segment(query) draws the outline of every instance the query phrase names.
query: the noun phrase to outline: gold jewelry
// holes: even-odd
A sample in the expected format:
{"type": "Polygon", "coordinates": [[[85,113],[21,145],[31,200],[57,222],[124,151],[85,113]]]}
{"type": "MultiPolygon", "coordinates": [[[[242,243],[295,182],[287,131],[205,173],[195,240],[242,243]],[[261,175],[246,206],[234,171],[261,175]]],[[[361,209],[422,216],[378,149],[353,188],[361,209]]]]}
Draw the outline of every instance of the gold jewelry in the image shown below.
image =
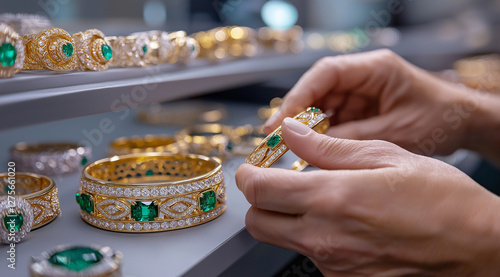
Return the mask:
{"type": "Polygon", "coordinates": [[[262,126],[245,125],[236,127],[231,130],[231,138],[232,146],[231,153],[236,155],[247,156],[252,153],[255,148],[259,145],[266,136],[262,126]]]}
{"type": "Polygon", "coordinates": [[[500,72],[500,56],[496,54],[492,54],[490,55],[477,56],[458,60],[453,66],[454,69],[458,75],[458,81],[468,87],[473,89],[491,92],[500,92],[500,81],[497,79],[500,72]]]}
{"type": "Polygon", "coordinates": [[[51,28],[34,35],[29,35],[25,36],[26,55],[28,61],[23,69],[39,69],[39,67],[50,70],[59,71],[75,70],[77,66],[77,58],[74,54],[75,47],[74,41],[70,34],[64,30],[59,28],[51,28]]]}
{"type": "Polygon", "coordinates": [[[282,98],[278,97],[274,97],[270,102],[270,105],[268,106],[263,107],[259,108],[258,113],[259,118],[266,120],[270,118],[272,115],[278,111],[283,101],[282,98]]]}
{"type": "Polygon", "coordinates": [[[91,148],[74,143],[47,143],[33,144],[19,143],[11,148],[11,161],[15,162],[18,170],[45,174],[53,176],[74,172],[81,169],[91,158],[92,154],[91,148]]]}
{"type": "Polygon", "coordinates": [[[109,62],[113,55],[113,51],[109,43],[105,39],[105,35],[100,31],[95,29],[91,29],[84,32],[80,32],[72,35],[76,48],[76,53],[78,57],[78,66],[80,70],[85,70],[100,71],[108,69],[109,62]]]}
{"type": "Polygon", "coordinates": [[[105,38],[110,43],[111,47],[114,51],[113,56],[110,62],[110,66],[115,67],[123,67],[144,66],[146,65],[144,61],[145,58],[148,54],[147,50],[147,42],[140,40],[138,40],[136,36],[127,36],[123,37],[119,36],[114,36],[105,38]]]}
{"type": "Polygon", "coordinates": [[[155,232],[179,229],[202,224],[220,216],[225,210],[226,195],[220,160],[199,155],[193,155],[181,156],[162,153],[146,153],[116,156],[98,161],[89,165],[83,170],[80,185],[80,189],[76,194],[76,198],[81,210],[81,215],[84,221],[93,226],[107,230],[122,232],[155,232]]]}
{"type": "Polygon", "coordinates": [[[184,31],[179,31],[171,33],[168,35],[173,45],[173,54],[168,62],[173,63],[185,63],[196,58],[200,52],[200,48],[199,44],[194,38],[188,37],[184,31]]]}
{"type": "Polygon", "coordinates": [[[0,238],[5,244],[10,242],[9,238],[12,237],[14,242],[19,242],[32,230],[39,228],[53,221],[60,213],[60,209],[58,197],[58,190],[53,180],[46,176],[29,173],[24,173],[16,172],[14,176],[4,173],[0,174],[0,238]]]}
{"type": "Polygon", "coordinates": [[[0,21],[8,25],[9,25],[21,35],[37,33],[43,30],[50,28],[52,24],[50,20],[45,16],[34,14],[23,14],[19,13],[15,14],[11,13],[0,14],[0,21]]]}
{"type": "Polygon", "coordinates": [[[179,146],[175,138],[171,136],[163,135],[147,135],[143,137],[136,136],[130,137],[124,137],[118,138],[112,141],[109,146],[108,155],[110,156],[132,154],[140,153],[161,152],[173,154],[176,154],[180,152],[179,146]]]}
{"type": "Polygon", "coordinates": [[[202,124],[186,128],[180,131],[176,134],[176,138],[181,148],[186,150],[190,153],[199,154],[209,156],[214,156],[223,159],[229,156],[231,148],[230,140],[232,127],[219,124],[202,124]]]}
{"type": "Polygon", "coordinates": [[[0,23],[0,78],[6,78],[10,77],[14,74],[21,70],[23,66],[25,57],[25,49],[22,38],[14,29],[4,23],[0,23]]]}
{"type": "Polygon", "coordinates": [[[132,36],[137,36],[139,41],[143,41],[148,44],[145,45],[146,49],[144,59],[145,65],[154,65],[166,63],[170,60],[173,55],[173,46],[167,32],[155,30],[151,31],[136,33],[132,34],[132,36]]]}
{"type": "Polygon", "coordinates": [[[184,126],[203,123],[213,123],[221,121],[227,117],[227,110],[225,106],[219,103],[191,101],[175,101],[177,102],[161,103],[163,104],[157,103],[140,108],[137,113],[137,117],[139,121],[153,125],[184,126]]]}
{"type": "Polygon", "coordinates": [[[79,245],[60,245],[46,252],[41,253],[39,257],[32,257],[30,265],[31,277],[52,277],[56,276],[75,277],[85,276],[88,277],[121,277],[121,263],[123,255],[120,251],[115,251],[109,247],[103,247],[96,245],[85,246],[79,245]]]}
{"type": "MultiPolygon", "coordinates": [[[[266,137],[247,159],[246,162],[259,167],[268,168],[289,150],[282,138],[281,127],[280,126],[266,137]]],[[[293,118],[296,119],[319,133],[324,134],[329,127],[329,120],[326,114],[322,113],[321,109],[310,107],[305,111],[300,113],[293,118]]]]}
{"type": "Polygon", "coordinates": [[[303,50],[304,46],[302,39],[303,33],[303,29],[299,26],[296,25],[286,30],[278,30],[272,29],[268,27],[262,27],[257,31],[259,43],[263,45],[268,48],[272,48],[279,52],[288,52],[299,53],[303,50]]]}

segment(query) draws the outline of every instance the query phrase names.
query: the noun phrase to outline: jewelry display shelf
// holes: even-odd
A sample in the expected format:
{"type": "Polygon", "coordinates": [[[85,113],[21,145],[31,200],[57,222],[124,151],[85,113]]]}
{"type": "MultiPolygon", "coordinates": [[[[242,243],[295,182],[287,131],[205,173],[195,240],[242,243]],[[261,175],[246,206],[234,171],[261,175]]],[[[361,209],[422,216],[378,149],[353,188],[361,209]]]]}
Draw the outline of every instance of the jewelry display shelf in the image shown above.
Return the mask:
{"type": "MultiPolygon", "coordinates": [[[[123,253],[124,257],[122,264],[123,277],[161,276],[217,276],[229,268],[239,259],[253,250],[258,244],[244,228],[245,215],[249,205],[241,192],[237,189],[234,178],[237,168],[244,162],[246,157],[235,157],[224,162],[223,167],[227,197],[227,209],[224,214],[210,222],[191,228],[164,232],[135,234],[106,231],[90,226],[80,218],[80,210],[75,200],[75,193],[79,186],[80,173],[54,177],[59,193],[62,214],[51,223],[30,233],[26,240],[16,245],[16,270],[7,268],[6,255],[7,247],[1,246],[0,257],[4,262],[0,265],[0,276],[29,277],[28,266],[31,256],[35,256],[60,244],[94,244],[111,247],[123,253]]],[[[88,139],[84,132],[95,133],[101,121],[105,119],[111,121],[112,131],[93,136],[96,140],[92,148],[93,154],[92,161],[105,157],[109,142],[118,137],[149,134],[173,134],[179,128],[142,124],[135,119],[135,109],[131,109],[127,115],[122,118],[124,111],[106,113],[17,128],[0,132],[0,167],[6,169],[9,158],[8,147],[18,142],[65,141],[81,142],[88,139]]],[[[228,117],[224,123],[229,125],[258,124],[263,122],[257,118],[258,105],[237,103],[224,103],[228,110],[228,117]]],[[[277,268],[284,267],[294,255],[292,251],[273,256],[271,265],[277,268]]],[[[278,161],[277,166],[286,167],[294,161],[294,156],[285,156],[283,161],[278,161]]]]}
{"type": "Polygon", "coordinates": [[[299,54],[278,54],[274,52],[265,52],[254,58],[228,61],[213,64],[205,60],[195,61],[186,65],[173,65],[169,64],[139,68],[115,68],[100,72],[61,72],[39,71],[23,71],[8,79],[0,79],[0,130],[99,113],[129,108],[150,103],[184,98],[224,89],[232,88],[267,81],[281,75],[299,70],[304,70],[311,66],[318,58],[333,52],[306,50],[299,54]]]}

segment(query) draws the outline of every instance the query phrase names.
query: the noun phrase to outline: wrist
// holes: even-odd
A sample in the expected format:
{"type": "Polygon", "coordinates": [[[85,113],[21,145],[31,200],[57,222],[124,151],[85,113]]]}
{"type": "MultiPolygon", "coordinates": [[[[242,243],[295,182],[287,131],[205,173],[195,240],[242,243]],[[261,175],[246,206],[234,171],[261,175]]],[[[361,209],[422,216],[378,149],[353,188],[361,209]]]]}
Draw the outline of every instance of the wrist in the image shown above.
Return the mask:
{"type": "Polygon", "coordinates": [[[464,143],[464,148],[478,152],[490,160],[500,165],[500,147],[496,147],[500,145],[500,96],[494,94],[478,91],[467,90],[469,91],[464,91],[464,95],[460,99],[458,104],[470,113],[470,118],[466,121],[464,143]]]}

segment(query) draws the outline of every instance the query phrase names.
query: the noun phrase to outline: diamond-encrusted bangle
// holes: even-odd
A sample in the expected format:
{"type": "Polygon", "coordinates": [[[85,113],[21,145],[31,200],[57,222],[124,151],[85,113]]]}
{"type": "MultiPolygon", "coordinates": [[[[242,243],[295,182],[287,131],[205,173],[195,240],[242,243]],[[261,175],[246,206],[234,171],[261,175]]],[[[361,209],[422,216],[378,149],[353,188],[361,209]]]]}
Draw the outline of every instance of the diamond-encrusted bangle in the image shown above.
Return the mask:
{"type": "Polygon", "coordinates": [[[21,70],[24,64],[25,56],[25,49],[22,37],[12,28],[10,26],[0,22],[0,78],[6,78],[10,77],[14,74],[21,70]]]}
{"type": "Polygon", "coordinates": [[[186,32],[182,31],[172,32],[168,35],[173,45],[173,54],[168,62],[173,63],[186,63],[198,57],[200,50],[200,46],[198,42],[193,38],[187,36],[186,32]]]}
{"type": "Polygon", "coordinates": [[[100,31],[95,29],[91,29],[84,32],[77,33],[72,36],[75,42],[76,50],[78,58],[80,70],[87,70],[98,71],[107,70],[109,62],[113,55],[113,51],[112,48],[106,40],[104,34],[100,31]]]}
{"type": "Polygon", "coordinates": [[[27,61],[29,62],[24,65],[24,69],[31,70],[40,68],[56,71],[67,71],[76,69],[77,65],[77,59],[75,54],[74,56],[75,45],[73,39],[67,31],[59,28],[53,28],[42,31],[35,35],[28,35],[24,37],[25,42],[27,61]]]}
{"type": "Polygon", "coordinates": [[[224,179],[219,159],[193,154],[184,156],[161,153],[143,153],[117,156],[97,161],[87,166],[83,171],[79,189],[76,194],[76,200],[80,207],[82,219],[91,225],[107,230],[123,232],[154,232],[185,228],[201,224],[220,216],[224,212],[226,197],[224,179]]]}
{"type": "Polygon", "coordinates": [[[55,176],[74,172],[82,169],[91,158],[92,154],[91,148],[74,143],[62,143],[45,143],[35,144],[19,143],[11,148],[11,161],[15,162],[18,170],[43,174],[51,176],[55,176]]]}
{"type": "Polygon", "coordinates": [[[132,36],[136,36],[138,41],[143,44],[143,52],[145,52],[144,61],[146,65],[153,65],[167,63],[171,58],[173,54],[173,47],[172,42],[169,37],[167,32],[154,30],[152,31],[143,32],[137,33],[133,33],[132,36]]]}
{"type": "Polygon", "coordinates": [[[215,156],[219,158],[224,159],[231,155],[232,144],[230,140],[232,129],[232,127],[219,124],[201,124],[183,129],[176,134],[176,138],[178,143],[182,149],[186,149],[190,153],[194,153],[209,156],[215,156]]]}
{"type": "Polygon", "coordinates": [[[8,238],[13,235],[15,243],[21,241],[30,231],[41,227],[53,221],[60,213],[60,208],[58,196],[58,190],[53,180],[49,177],[37,174],[17,172],[14,177],[10,177],[7,173],[0,174],[0,235],[3,242],[11,241],[8,238]]]}
{"type": "Polygon", "coordinates": [[[123,155],[138,153],[161,152],[176,154],[182,152],[175,138],[171,136],[165,135],[147,135],[143,137],[136,136],[128,137],[121,137],[114,140],[110,143],[108,152],[108,156],[123,155]]]}
{"type": "MultiPolygon", "coordinates": [[[[281,125],[266,137],[254,150],[251,155],[247,158],[246,162],[253,165],[260,167],[268,168],[289,150],[282,137],[281,125]]],[[[329,129],[329,119],[327,115],[323,113],[319,108],[310,107],[305,111],[300,113],[294,117],[294,119],[306,125],[319,133],[323,134],[329,129]]],[[[295,168],[300,161],[295,163],[292,168],[299,171],[303,169],[303,167],[299,167],[295,168]]]]}
{"type": "Polygon", "coordinates": [[[84,246],[86,245],[60,245],[48,251],[41,253],[40,256],[32,257],[30,266],[31,276],[42,277],[78,277],[82,276],[91,277],[121,277],[121,262],[123,258],[122,253],[107,246],[103,247],[96,245],[84,246]]]}

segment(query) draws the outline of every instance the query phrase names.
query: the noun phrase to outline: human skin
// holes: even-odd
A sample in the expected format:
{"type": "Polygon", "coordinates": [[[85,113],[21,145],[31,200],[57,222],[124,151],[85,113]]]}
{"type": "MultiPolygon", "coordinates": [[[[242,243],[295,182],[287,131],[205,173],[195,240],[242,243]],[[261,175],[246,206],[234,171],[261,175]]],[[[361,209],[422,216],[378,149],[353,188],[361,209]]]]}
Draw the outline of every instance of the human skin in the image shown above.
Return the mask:
{"type": "MultiPolygon", "coordinates": [[[[246,228],[257,240],[299,252],[311,258],[325,276],[500,276],[500,200],[457,169],[440,161],[410,152],[428,154],[445,154],[462,147],[480,151],[487,148],[482,144],[499,142],[497,133],[483,128],[497,128],[500,117],[494,118],[500,106],[496,96],[468,91],[458,86],[446,83],[411,65],[390,52],[384,50],[322,60],[306,73],[285,98],[279,113],[267,123],[268,132],[282,123],[283,140],[296,155],[320,169],[308,172],[297,172],[285,169],[259,168],[245,163],[236,172],[236,183],[252,206],[246,216],[246,228]],[[286,117],[294,115],[308,106],[316,106],[333,114],[333,126],[326,135],[317,134],[301,123],[286,117]],[[428,139],[435,143],[431,153],[417,144],[428,139]],[[443,113],[456,117],[445,119],[443,113]],[[475,130],[482,133],[469,134],[475,130]]],[[[487,156],[497,162],[497,152],[490,150],[487,156]]]]}

